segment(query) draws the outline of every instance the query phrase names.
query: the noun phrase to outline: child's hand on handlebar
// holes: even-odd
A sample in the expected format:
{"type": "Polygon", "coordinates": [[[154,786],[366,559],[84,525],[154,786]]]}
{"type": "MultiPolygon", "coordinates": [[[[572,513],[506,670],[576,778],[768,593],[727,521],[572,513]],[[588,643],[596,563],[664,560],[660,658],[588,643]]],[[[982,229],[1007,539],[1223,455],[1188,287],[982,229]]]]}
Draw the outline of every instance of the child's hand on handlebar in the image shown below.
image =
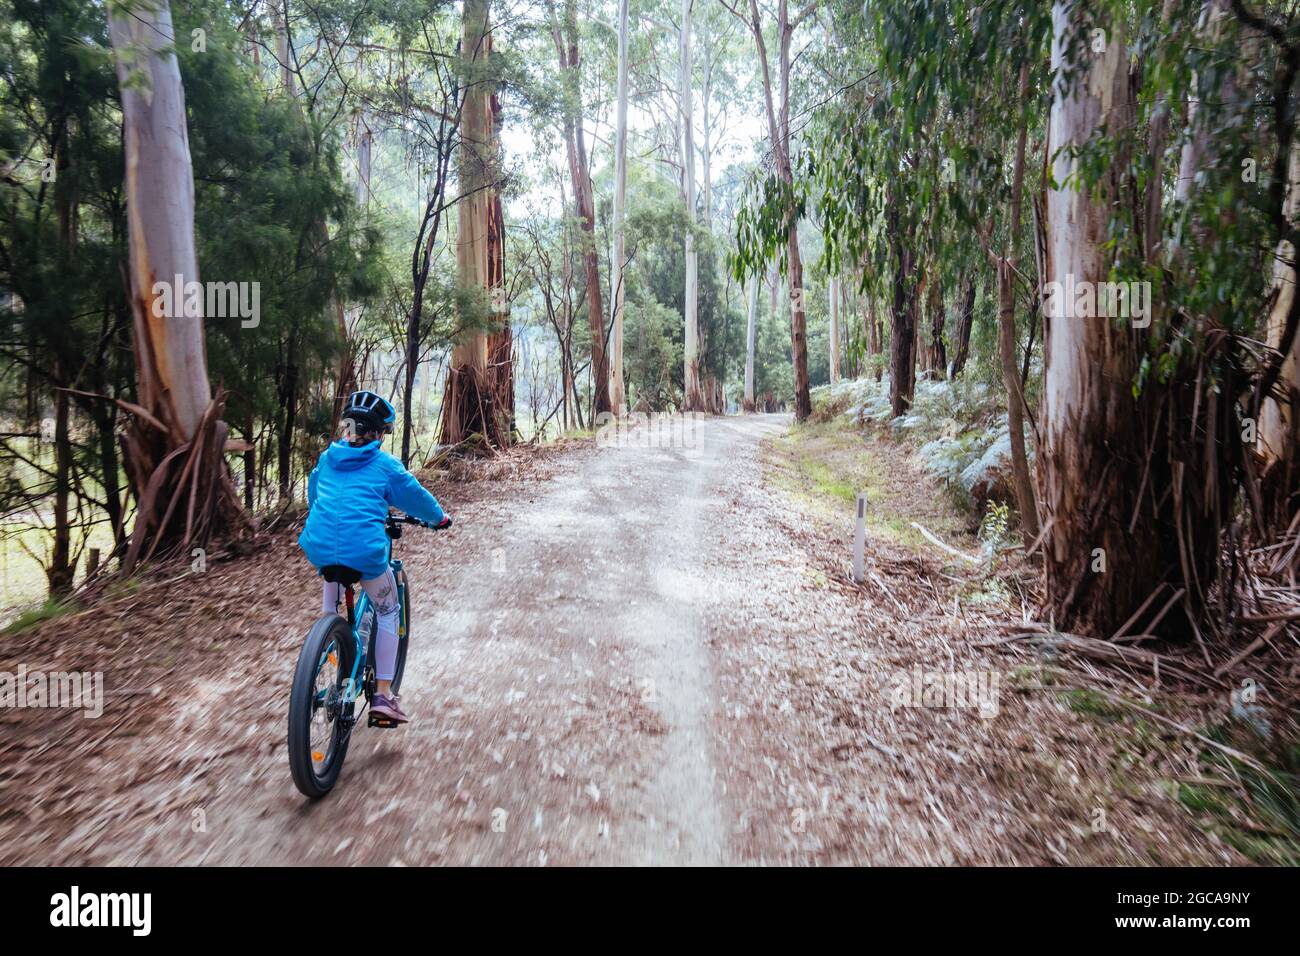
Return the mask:
{"type": "Polygon", "coordinates": [[[453,523],[452,517],[448,514],[445,514],[443,520],[436,524],[428,525],[435,530],[443,530],[451,528],[453,523]]]}

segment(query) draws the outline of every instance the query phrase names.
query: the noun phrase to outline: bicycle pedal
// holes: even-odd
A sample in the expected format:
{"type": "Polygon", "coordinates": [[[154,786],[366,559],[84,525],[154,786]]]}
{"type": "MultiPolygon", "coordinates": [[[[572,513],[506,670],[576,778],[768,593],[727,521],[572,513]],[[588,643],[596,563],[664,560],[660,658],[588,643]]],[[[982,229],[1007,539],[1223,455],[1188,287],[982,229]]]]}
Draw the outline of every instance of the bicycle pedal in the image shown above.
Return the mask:
{"type": "Polygon", "coordinates": [[[369,715],[368,726],[383,729],[391,729],[400,726],[400,722],[372,713],[369,715]]]}

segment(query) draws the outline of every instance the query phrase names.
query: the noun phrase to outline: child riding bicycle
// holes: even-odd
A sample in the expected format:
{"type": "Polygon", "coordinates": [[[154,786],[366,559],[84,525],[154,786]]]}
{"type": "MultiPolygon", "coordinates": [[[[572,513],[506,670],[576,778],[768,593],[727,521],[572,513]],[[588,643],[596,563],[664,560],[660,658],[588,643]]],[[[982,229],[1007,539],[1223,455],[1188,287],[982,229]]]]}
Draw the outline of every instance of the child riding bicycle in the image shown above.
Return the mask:
{"type": "MultiPolygon", "coordinates": [[[[344,438],[331,444],[322,455],[308,480],[309,513],[298,543],[318,573],[331,566],[352,569],[361,576],[360,584],[376,608],[375,672],[376,691],[371,704],[372,712],[400,724],[409,721],[392,689],[398,646],[399,599],[396,582],[388,564],[388,540],[384,525],[390,506],[441,529],[453,523],[438,502],[398,460],[380,449],[381,438],[392,431],[396,416],[394,406],[372,391],[353,392],[343,412],[344,438]]],[[[335,613],[339,604],[340,584],[327,580],[323,582],[322,613],[335,613]]]]}

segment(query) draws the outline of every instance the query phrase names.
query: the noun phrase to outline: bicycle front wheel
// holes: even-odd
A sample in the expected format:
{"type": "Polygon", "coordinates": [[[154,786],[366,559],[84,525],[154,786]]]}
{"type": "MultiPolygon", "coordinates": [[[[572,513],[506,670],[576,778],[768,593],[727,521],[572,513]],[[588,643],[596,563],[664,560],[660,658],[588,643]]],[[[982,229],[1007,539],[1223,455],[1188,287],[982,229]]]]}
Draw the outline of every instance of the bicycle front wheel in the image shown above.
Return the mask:
{"type": "Polygon", "coordinates": [[[344,683],[351,675],[355,654],[355,643],[347,621],[338,614],[326,614],[312,626],[298,658],[291,693],[288,722],[288,745],[290,768],[293,780],[299,791],[309,798],[318,799],[330,792],[337,780],[347,751],[350,735],[341,718],[343,711],[344,683]]]}
{"type": "Polygon", "coordinates": [[[399,692],[405,666],[410,639],[412,602],[409,582],[406,572],[403,570],[397,574],[397,581],[400,604],[398,646],[392,688],[395,694],[399,692]]]}

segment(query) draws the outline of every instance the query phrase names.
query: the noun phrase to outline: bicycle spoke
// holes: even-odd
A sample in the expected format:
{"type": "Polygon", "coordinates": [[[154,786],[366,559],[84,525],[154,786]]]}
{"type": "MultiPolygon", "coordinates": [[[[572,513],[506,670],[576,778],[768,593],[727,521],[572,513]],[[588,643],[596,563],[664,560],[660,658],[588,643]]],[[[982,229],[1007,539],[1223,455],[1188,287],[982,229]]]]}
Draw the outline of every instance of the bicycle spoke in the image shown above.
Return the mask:
{"type": "Polygon", "coordinates": [[[331,713],[330,703],[337,702],[337,689],[339,685],[339,652],[336,642],[331,642],[322,652],[317,672],[317,681],[312,711],[311,730],[309,734],[311,758],[318,769],[327,764],[335,748],[336,714],[331,713]]]}

